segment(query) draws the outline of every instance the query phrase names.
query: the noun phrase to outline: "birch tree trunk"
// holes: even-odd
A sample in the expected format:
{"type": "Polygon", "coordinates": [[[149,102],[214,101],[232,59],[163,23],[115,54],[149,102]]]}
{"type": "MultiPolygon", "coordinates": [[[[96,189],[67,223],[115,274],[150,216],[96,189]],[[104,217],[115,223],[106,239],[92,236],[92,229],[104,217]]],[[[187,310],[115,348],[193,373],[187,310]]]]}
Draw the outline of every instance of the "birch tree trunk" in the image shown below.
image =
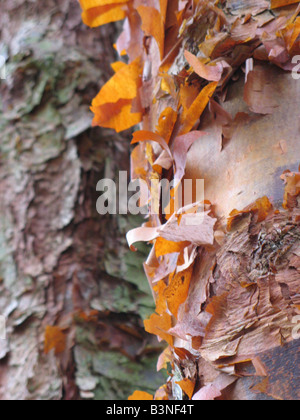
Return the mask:
{"type": "Polygon", "coordinates": [[[6,80],[2,80],[0,86],[0,197],[0,313],[5,316],[7,324],[7,340],[0,340],[0,396],[2,400],[124,399],[138,386],[154,390],[161,381],[154,376],[158,347],[143,331],[141,318],[151,312],[152,300],[144,280],[140,262],[143,258],[143,253],[133,258],[128,253],[124,237],[126,229],[137,222],[119,217],[100,217],[96,212],[96,184],[105,176],[115,177],[119,169],[128,170],[129,150],[126,135],[121,137],[103,129],[91,129],[90,102],[104,82],[112,73],[109,63],[114,59],[112,44],[116,34],[116,27],[109,26],[91,31],[81,23],[81,8],[76,0],[48,0],[42,1],[2,0],[0,19],[0,54],[6,57],[6,80]]]}

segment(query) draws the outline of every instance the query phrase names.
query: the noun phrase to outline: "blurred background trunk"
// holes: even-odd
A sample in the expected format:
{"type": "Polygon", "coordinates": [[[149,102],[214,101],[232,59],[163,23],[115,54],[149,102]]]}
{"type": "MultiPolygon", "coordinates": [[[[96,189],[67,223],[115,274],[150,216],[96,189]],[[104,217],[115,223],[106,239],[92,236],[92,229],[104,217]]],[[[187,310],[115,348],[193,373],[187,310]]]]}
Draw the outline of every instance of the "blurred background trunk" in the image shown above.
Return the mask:
{"type": "Polygon", "coordinates": [[[48,399],[125,399],[137,387],[153,392],[164,380],[155,373],[155,365],[160,347],[144,332],[142,320],[152,312],[152,299],[145,281],[141,263],[147,254],[147,248],[134,255],[128,252],[123,233],[141,222],[119,216],[101,217],[96,212],[96,183],[104,177],[116,178],[118,170],[128,170],[129,144],[128,139],[102,129],[90,129],[92,117],[89,105],[101,86],[112,74],[109,64],[114,61],[113,43],[117,29],[113,25],[91,31],[81,23],[81,12],[77,0],[46,0],[42,2],[29,0],[2,0],[0,20],[0,54],[6,57],[6,80],[2,80],[0,86],[0,123],[1,129],[0,158],[0,311],[7,319],[7,340],[0,340],[0,398],[9,400],[48,399]]]}

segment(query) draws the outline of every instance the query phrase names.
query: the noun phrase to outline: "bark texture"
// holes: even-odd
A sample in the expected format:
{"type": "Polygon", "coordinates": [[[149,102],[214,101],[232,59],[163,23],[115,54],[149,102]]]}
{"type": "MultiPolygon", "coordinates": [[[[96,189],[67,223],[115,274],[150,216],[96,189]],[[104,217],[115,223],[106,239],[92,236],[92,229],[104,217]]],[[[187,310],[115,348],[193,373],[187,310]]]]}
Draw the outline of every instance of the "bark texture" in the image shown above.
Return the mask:
{"type": "Polygon", "coordinates": [[[271,91],[270,97],[276,106],[269,115],[248,114],[249,109],[244,99],[244,74],[241,70],[236,73],[237,81],[229,83],[228,88],[227,99],[222,105],[225,110],[234,117],[232,126],[224,132],[222,141],[222,126],[214,118],[212,113],[207,110],[203,117],[201,129],[208,134],[194,144],[188,154],[186,173],[186,178],[205,179],[205,197],[214,203],[216,212],[219,217],[227,217],[234,208],[244,208],[254,201],[266,195],[280,208],[283,200],[284,186],[279,178],[285,170],[297,171],[299,166],[299,128],[297,112],[300,105],[299,100],[299,94],[300,86],[299,81],[294,79],[291,74],[268,63],[256,64],[268,80],[267,86],[271,91]],[[224,134],[230,135],[231,140],[224,143],[224,134]]]}
{"type": "MultiPolygon", "coordinates": [[[[299,261],[299,155],[299,81],[292,60],[299,51],[299,1],[225,1],[193,0],[177,1],[137,0],[124,6],[128,17],[117,45],[120,53],[125,49],[131,61],[127,69],[121,70],[94,102],[95,123],[104,126],[108,123],[118,131],[128,116],[128,106],[140,111],[141,130],[133,134],[133,144],[140,143],[132,152],[133,176],[150,182],[152,178],[174,180],[178,183],[184,178],[205,181],[205,202],[202,226],[189,224],[203,197],[190,197],[194,207],[186,206],[176,214],[174,201],[182,193],[174,188],[168,199],[174,205],[171,214],[163,215],[166,203],[157,211],[151,212],[148,223],[127,235],[130,246],[142,240],[152,242],[153,248],[145,267],[156,301],[156,312],[145,323],[145,329],[170,344],[159,360],[160,368],[171,362],[173,373],[167,384],[157,391],[154,399],[299,399],[299,387],[299,298],[300,290],[299,261]],[[118,101],[106,92],[116,84],[120,90],[118,101]],[[125,76],[131,74],[132,92],[123,89],[125,76]],[[106,109],[113,109],[117,117],[113,119],[104,118],[106,109]]],[[[94,13],[101,20],[101,10],[93,13],[89,1],[82,1],[89,25],[96,25],[94,13]]]]}
{"type": "MultiPolygon", "coordinates": [[[[299,302],[300,263],[299,208],[287,213],[280,213],[270,216],[265,222],[257,223],[257,217],[247,215],[237,222],[223,244],[217,251],[202,250],[199,255],[184,312],[180,317],[187,333],[192,326],[199,328],[201,321],[199,314],[199,307],[212,315],[206,330],[205,338],[199,342],[194,338],[192,352],[196,357],[187,370],[182,364],[178,369],[183,372],[188,372],[187,377],[191,379],[191,370],[196,375],[198,383],[204,390],[201,395],[203,398],[210,393],[210,397],[233,400],[248,399],[268,399],[296,400],[300,399],[299,386],[299,341],[293,335],[299,302]],[[213,388],[218,382],[222,384],[221,389],[209,390],[209,384],[214,383],[213,388]]],[[[183,340],[179,346],[187,347],[183,340]]]]}
{"type": "Polygon", "coordinates": [[[216,235],[218,251],[208,249],[200,251],[185,311],[181,321],[188,331],[188,325],[192,325],[197,329],[206,322],[207,313],[213,316],[206,327],[205,338],[198,343],[195,339],[192,348],[184,341],[178,341],[178,346],[194,351],[201,358],[196,362],[199,383],[204,389],[200,397],[236,399],[279,399],[288,400],[299,399],[299,340],[292,341],[296,323],[299,318],[300,265],[299,206],[289,211],[283,211],[284,184],[280,180],[281,174],[288,169],[297,171],[299,164],[299,130],[297,117],[299,82],[281,69],[266,64],[260,66],[268,75],[268,86],[274,90],[272,100],[277,105],[270,115],[246,114],[247,107],[243,97],[243,77],[240,72],[239,81],[234,81],[228,85],[228,99],[223,105],[224,109],[236,117],[231,140],[220,148],[222,131],[214,119],[210,110],[206,110],[200,128],[208,134],[194,144],[188,154],[186,178],[205,179],[205,198],[214,203],[214,210],[219,219],[220,232],[216,235]],[[224,227],[232,210],[251,207],[251,203],[264,196],[269,197],[275,209],[263,223],[259,221],[259,215],[246,211],[229,232],[224,227]],[[219,382],[226,392],[215,389],[211,394],[205,394],[210,384],[219,382]],[[264,369],[254,369],[258,359],[264,369]],[[226,232],[225,236],[218,237],[221,231],[226,232]],[[237,375],[231,384],[232,375],[237,375]],[[217,372],[222,372],[219,378],[217,372]]]}
{"type": "Polygon", "coordinates": [[[138,222],[118,217],[100,217],[96,212],[96,183],[103,177],[115,177],[118,170],[128,170],[129,150],[127,139],[102,129],[90,129],[92,117],[88,107],[100,86],[113,73],[108,64],[114,60],[112,45],[116,32],[116,26],[90,30],[81,23],[81,12],[77,0],[47,0],[43,1],[3,0],[1,4],[0,27],[0,53],[7,57],[7,79],[0,84],[0,124],[1,130],[0,155],[0,311],[7,319],[7,341],[0,340],[0,398],[9,400],[106,399],[125,399],[137,386],[150,390],[156,389],[162,378],[155,376],[155,364],[159,347],[143,332],[142,321],[152,310],[152,297],[144,280],[141,263],[148,250],[142,249],[138,256],[129,254],[124,240],[125,232],[138,222]]]}

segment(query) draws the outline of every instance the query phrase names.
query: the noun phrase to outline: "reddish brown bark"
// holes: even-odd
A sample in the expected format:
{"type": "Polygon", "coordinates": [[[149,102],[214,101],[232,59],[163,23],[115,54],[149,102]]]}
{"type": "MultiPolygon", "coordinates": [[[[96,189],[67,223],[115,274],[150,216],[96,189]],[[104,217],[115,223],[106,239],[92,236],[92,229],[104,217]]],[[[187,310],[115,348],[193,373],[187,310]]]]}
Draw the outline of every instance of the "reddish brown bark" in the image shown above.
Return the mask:
{"type": "Polygon", "coordinates": [[[193,348],[200,359],[196,358],[194,363],[198,366],[198,386],[203,386],[214,382],[220,371],[225,378],[227,374],[236,375],[233,385],[229,384],[218,396],[227,399],[278,399],[291,400],[300,398],[298,383],[299,341],[293,335],[299,302],[300,261],[299,254],[299,209],[289,213],[281,213],[270,217],[264,222],[257,224],[256,219],[248,215],[238,222],[216,254],[215,251],[202,251],[199,256],[184,313],[180,315],[182,324],[176,327],[188,334],[191,326],[200,330],[201,322],[199,315],[199,307],[212,314],[204,339],[193,340],[193,348]]]}

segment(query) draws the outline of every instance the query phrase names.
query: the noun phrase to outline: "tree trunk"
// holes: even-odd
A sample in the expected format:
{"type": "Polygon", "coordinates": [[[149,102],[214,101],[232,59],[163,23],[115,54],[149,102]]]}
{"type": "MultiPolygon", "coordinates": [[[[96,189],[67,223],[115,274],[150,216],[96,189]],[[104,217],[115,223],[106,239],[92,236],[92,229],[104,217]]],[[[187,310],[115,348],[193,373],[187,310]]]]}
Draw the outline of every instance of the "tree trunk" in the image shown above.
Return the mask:
{"type": "MultiPolygon", "coordinates": [[[[145,322],[146,330],[167,341],[170,346],[159,359],[159,367],[171,362],[174,378],[157,392],[156,399],[295,399],[299,399],[299,318],[300,274],[299,197],[300,189],[298,168],[299,148],[299,74],[293,58],[300,53],[299,34],[299,1],[272,0],[264,2],[191,0],[181,1],[136,0],[122,9],[128,18],[117,46],[120,53],[126,50],[130,61],[128,68],[123,67],[94,101],[95,123],[120,130],[129,121],[128,102],[132,105],[132,123],[140,115],[141,131],[134,134],[133,144],[140,142],[132,154],[133,176],[142,178],[150,185],[150,179],[205,180],[204,224],[190,227],[192,207],[186,207],[177,215],[172,205],[170,214],[164,214],[161,202],[158,214],[152,207],[148,225],[127,235],[130,246],[141,240],[153,242],[154,247],[145,267],[156,301],[156,312],[145,322]],[[119,98],[108,97],[107,90],[119,83],[119,98]],[[125,75],[131,75],[132,91],[124,88],[125,75]],[[109,108],[117,115],[113,121],[106,116],[109,108]],[[142,72],[143,84],[139,80],[142,72]]],[[[93,27],[105,18],[90,10],[89,2],[82,0],[85,21],[93,27]]],[[[200,207],[199,198],[194,188],[192,200],[195,208],[200,207]]],[[[180,195],[175,187],[170,202],[180,195]]]]}
{"type": "Polygon", "coordinates": [[[92,116],[89,107],[101,84],[113,73],[109,64],[115,59],[112,44],[117,29],[113,25],[91,31],[81,21],[80,6],[76,0],[46,0],[42,2],[19,0],[2,0],[1,5],[0,54],[6,57],[6,80],[2,80],[0,86],[1,125],[0,159],[0,314],[6,317],[7,340],[0,340],[0,398],[8,400],[108,399],[124,399],[137,385],[153,391],[161,381],[154,374],[159,346],[143,332],[142,321],[152,310],[152,297],[145,282],[140,262],[145,254],[145,248],[136,258],[129,254],[124,236],[128,227],[136,225],[137,221],[119,216],[100,217],[96,211],[96,183],[105,176],[115,177],[119,169],[127,170],[129,159],[128,135],[118,136],[104,129],[91,129],[92,116]]]}
{"type": "MultiPolygon", "coordinates": [[[[242,119],[237,123],[230,141],[220,153],[220,143],[208,113],[204,114],[201,129],[209,134],[193,145],[188,155],[186,177],[205,180],[205,198],[213,203],[215,212],[221,220],[226,220],[233,209],[242,210],[264,196],[268,197],[280,213],[270,217],[265,221],[258,224],[256,216],[247,215],[223,238],[218,251],[203,253],[204,263],[199,262],[190,294],[191,305],[195,305],[197,289],[210,285],[210,292],[207,297],[208,302],[213,302],[213,317],[199,352],[202,358],[215,368],[247,376],[239,379],[224,392],[223,399],[299,399],[299,342],[291,332],[297,331],[300,279],[299,267],[300,261],[299,208],[286,212],[281,211],[285,187],[279,177],[286,169],[297,172],[299,165],[299,130],[297,114],[299,107],[299,81],[292,78],[291,74],[266,63],[269,85],[272,90],[272,98],[279,104],[271,115],[252,115],[250,120],[246,122],[242,119]],[[258,359],[265,368],[257,373],[253,367],[258,359]],[[213,273],[206,270],[213,266],[213,273]]],[[[248,112],[247,105],[243,99],[244,91],[244,79],[241,75],[239,80],[229,86],[227,95],[228,99],[222,107],[233,115],[248,112]]],[[[199,381],[205,384],[210,382],[214,374],[201,374],[199,381]]],[[[205,304],[199,299],[199,306],[205,304]]],[[[180,344],[188,348],[188,343],[180,344]]]]}

